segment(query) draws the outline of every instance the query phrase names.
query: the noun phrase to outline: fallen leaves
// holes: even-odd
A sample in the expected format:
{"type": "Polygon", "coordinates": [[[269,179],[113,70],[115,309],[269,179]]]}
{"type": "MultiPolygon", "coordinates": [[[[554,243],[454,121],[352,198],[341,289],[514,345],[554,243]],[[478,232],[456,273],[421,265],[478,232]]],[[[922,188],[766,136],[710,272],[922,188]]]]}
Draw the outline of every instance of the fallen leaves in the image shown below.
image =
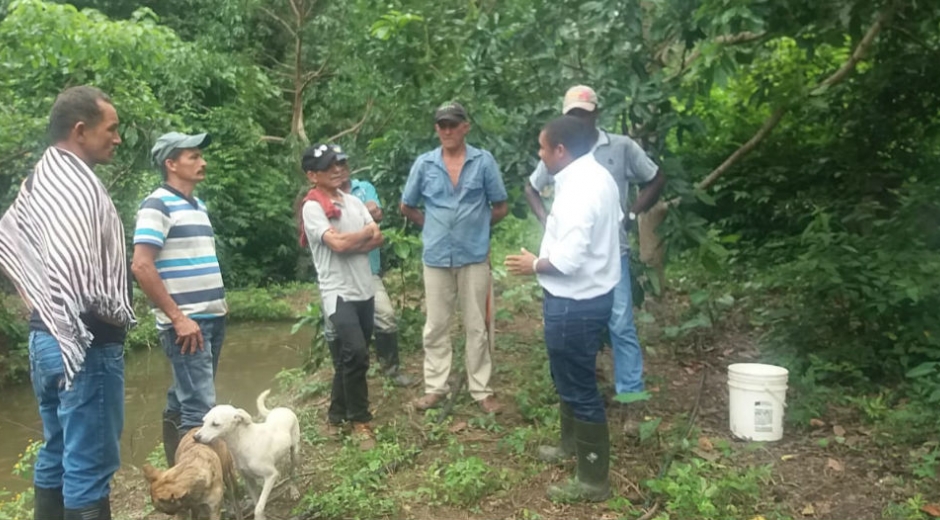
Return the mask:
{"type": "Polygon", "coordinates": [[[468,429],[468,423],[465,421],[458,421],[451,426],[448,430],[450,433],[454,434],[468,429]]]}
{"type": "Polygon", "coordinates": [[[827,462],[826,467],[836,472],[844,472],[844,464],[840,461],[836,459],[832,458],[828,458],[827,462]]]}
{"type": "Polygon", "coordinates": [[[703,436],[698,438],[698,447],[705,451],[710,451],[714,449],[712,443],[708,437],[703,436]]]}
{"type": "Polygon", "coordinates": [[[786,454],[781,456],[781,460],[783,461],[787,461],[795,459],[799,456],[795,454],[786,454]]]}
{"type": "Polygon", "coordinates": [[[920,510],[925,513],[932,517],[936,518],[940,517],[940,504],[927,504],[922,506],[920,510]]]}
{"type": "Polygon", "coordinates": [[[831,504],[828,502],[818,502],[814,503],[807,503],[800,512],[804,516],[821,516],[828,515],[831,510],[831,504]]]}
{"type": "Polygon", "coordinates": [[[833,428],[833,434],[836,436],[840,437],[844,437],[846,433],[846,431],[842,426],[838,425],[834,425],[833,428]]]}
{"type": "Polygon", "coordinates": [[[812,418],[810,421],[810,426],[813,427],[818,428],[823,427],[827,424],[825,422],[817,418],[812,418]]]}

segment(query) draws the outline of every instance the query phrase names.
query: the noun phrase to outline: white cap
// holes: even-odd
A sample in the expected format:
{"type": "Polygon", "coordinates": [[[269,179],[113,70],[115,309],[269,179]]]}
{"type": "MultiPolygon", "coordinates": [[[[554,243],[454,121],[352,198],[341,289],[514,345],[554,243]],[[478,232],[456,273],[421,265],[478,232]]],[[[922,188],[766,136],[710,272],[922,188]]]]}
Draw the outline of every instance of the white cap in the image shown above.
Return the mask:
{"type": "Polygon", "coordinates": [[[597,96],[594,90],[588,86],[580,85],[569,88],[564,97],[562,114],[566,114],[571,110],[575,108],[579,108],[592,113],[597,107],[597,96]]]}

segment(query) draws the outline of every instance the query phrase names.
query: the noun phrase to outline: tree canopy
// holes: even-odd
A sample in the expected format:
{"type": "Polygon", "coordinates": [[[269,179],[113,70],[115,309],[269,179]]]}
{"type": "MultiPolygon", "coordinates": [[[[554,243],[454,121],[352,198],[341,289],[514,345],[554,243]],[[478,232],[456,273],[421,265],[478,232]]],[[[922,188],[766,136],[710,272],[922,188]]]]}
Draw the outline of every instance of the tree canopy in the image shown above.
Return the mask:
{"type": "MultiPolygon", "coordinates": [[[[439,103],[456,98],[469,109],[473,124],[470,141],[491,151],[501,166],[516,217],[526,215],[522,184],[536,162],[536,131],[559,110],[563,90],[576,83],[590,84],[600,93],[605,127],[634,137],[660,163],[669,179],[664,234],[669,257],[701,262],[712,276],[744,276],[776,298],[767,318],[778,342],[837,362],[850,359],[863,370],[833,377],[872,378],[898,374],[940,358],[940,332],[934,309],[940,304],[940,235],[937,230],[940,153],[940,66],[940,3],[920,0],[653,0],[593,1],[487,0],[451,1],[303,0],[92,0],[58,3],[36,0],[0,1],[0,209],[6,208],[43,147],[45,120],[55,94],[65,86],[90,82],[110,93],[122,119],[123,145],[114,164],[99,171],[129,225],[139,200],[160,181],[147,159],[154,137],[170,129],[211,132],[216,144],[208,150],[209,179],[199,192],[213,213],[227,284],[245,286],[291,280],[300,276],[292,203],[303,184],[296,157],[307,142],[336,140],[351,152],[352,169],[375,182],[386,206],[395,206],[412,160],[435,144],[430,115],[439,103]]],[[[404,225],[395,211],[389,211],[390,227],[404,225]]]]}

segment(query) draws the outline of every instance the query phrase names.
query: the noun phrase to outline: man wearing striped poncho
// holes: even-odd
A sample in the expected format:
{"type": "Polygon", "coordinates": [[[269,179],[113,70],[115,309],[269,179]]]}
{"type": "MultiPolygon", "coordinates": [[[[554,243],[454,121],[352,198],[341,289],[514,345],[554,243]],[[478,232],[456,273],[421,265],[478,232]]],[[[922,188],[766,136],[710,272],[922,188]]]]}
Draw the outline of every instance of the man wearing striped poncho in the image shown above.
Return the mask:
{"type": "Polygon", "coordinates": [[[31,309],[29,346],[31,378],[43,424],[44,443],[37,456],[34,475],[36,520],[111,520],[109,499],[111,478],[119,466],[119,443],[124,417],[124,373],[123,344],[127,329],[136,322],[131,304],[122,222],[105,188],[92,170],[97,164],[109,163],[120,140],[117,113],[107,95],[95,88],[81,85],[61,92],[53,106],[49,121],[50,146],[22,185],[16,200],[0,221],[0,268],[12,281],[31,309]]]}

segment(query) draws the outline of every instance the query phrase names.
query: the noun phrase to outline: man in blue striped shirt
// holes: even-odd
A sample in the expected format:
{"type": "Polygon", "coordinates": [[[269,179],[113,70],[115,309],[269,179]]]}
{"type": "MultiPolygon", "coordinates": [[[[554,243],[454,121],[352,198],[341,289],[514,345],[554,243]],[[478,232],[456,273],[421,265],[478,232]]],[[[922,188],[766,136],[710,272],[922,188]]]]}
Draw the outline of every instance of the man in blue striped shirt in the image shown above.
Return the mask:
{"type": "Polygon", "coordinates": [[[132,270],[142,289],[153,304],[161,343],[170,361],[173,373],[173,381],[168,391],[163,423],[163,440],[168,465],[172,467],[180,438],[190,429],[201,425],[204,416],[215,404],[214,378],[224,337],[227,308],[222,278],[216,253],[212,227],[204,203],[193,195],[194,188],[205,179],[206,164],[201,150],[211,142],[208,134],[189,135],[172,132],[159,137],[152,151],[153,160],[163,175],[165,183],[149,195],[140,205],[135,230],[132,270]]]}

